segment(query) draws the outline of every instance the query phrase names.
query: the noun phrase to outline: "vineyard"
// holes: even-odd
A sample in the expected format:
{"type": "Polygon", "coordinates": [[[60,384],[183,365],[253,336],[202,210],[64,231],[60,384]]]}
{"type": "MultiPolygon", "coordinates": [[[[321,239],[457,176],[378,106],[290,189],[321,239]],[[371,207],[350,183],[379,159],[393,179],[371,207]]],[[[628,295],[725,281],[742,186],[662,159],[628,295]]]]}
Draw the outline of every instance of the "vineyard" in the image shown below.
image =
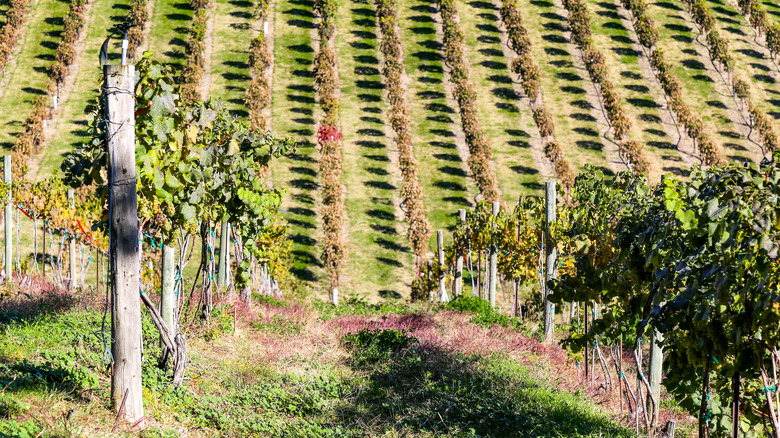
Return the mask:
{"type": "MultiPolygon", "coordinates": [[[[101,1],[69,2],[41,0],[5,2],[0,43],[0,108],[9,109],[0,115],[0,144],[23,159],[15,161],[33,182],[43,180],[59,168],[64,155],[78,147],[89,132],[84,110],[94,94],[99,78],[99,51],[107,33],[105,27],[130,20],[130,59],[146,51],[181,75],[184,99],[219,98],[233,115],[251,120],[252,129],[267,129],[296,141],[296,151],[269,166],[267,179],[288,192],[282,207],[291,231],[294,276],[321,294],[334,287],[374,299],[407,295],[414,271],[434,250],[436,230],[449,228],[459,208],[472,208],[480,200],[514,204],[520,196],[539,195],[543,182],[554,178],[569,188],[587,163],[609,174],[624,170],[645,172],[653,182],[668,172],[685,177],[692,165],[758,161],[776,147],[779,85],[780,11],[772,2],[747,1],[693,2],[531,2],[517,1],[430,3],[227,2],[101,1]]],[[[117,60],[119,35],[109,45],[108,60],[117,60]]]]}
{"type": "Polygon", "coordinates": [[[0,320],[9,335],[0,355],[0,436],[37,436],[54,427],[60,435],[90,435],[106,428],[72,431],[71,416],[95,398],[116,412],[111,433],[178,423],[209,436],[220,431],[237,436],[372,436],[382,431],[415,436],[510,436],[527,427],[529,436],[675,436],[762,436],[780,437],[778,329],[780,325],[780,197],[780,5],[770,0],[472,0],[0,0],[0,143],[5,149],[0,197],[5,207],[0,320]],[[65,420],[35,418],[30,407],[4,394],[54,392],[70,407],[65,420]],[[78,346],[41,355],[33,346],[49,328],[78,346]],[[234,363],[220,363],[213,348],[261,349],[268,363],[234,351],[234,363]],[[156,419],[144,426],[146,408],[156,419]],[[221,384],[231,389],[212,399],[221,384]],[[6,423],[20,416],[32,422],[6,423]]]}

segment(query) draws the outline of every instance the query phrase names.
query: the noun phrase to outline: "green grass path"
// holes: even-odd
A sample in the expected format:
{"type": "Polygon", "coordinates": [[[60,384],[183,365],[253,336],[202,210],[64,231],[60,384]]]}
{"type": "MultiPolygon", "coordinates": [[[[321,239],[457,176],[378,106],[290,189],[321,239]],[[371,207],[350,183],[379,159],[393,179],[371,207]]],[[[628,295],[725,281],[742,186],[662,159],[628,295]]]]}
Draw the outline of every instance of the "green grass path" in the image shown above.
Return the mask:
{"type": "MultiPolygon", "coordinates": [[[[420,181],[422,185],[427,216],[435,230],[451,228],[458,209],[472,207],[473,200],[467,191],[468,178],[455,143],[455,124],[459,119],[456,108],[449,105],[445,93],[442,48],[439,35],[437,35],[434,16],[438,17],[433,3],[427,0],[398,0],[398,7],[400,34],[403,49],[405,69],[410,79],[408,92],[415,156],[418,160],[420,181]]],[[[431,248],[435,248],[435,232],[431,239],[431,248]]]]}
{"type": "Polygon", "coordinates": [[[531,53],[542,71],[541,82],[544,104],[553,115],[555,123],[555,136],[564,146],[565,155],[576,175],[587,163],[602,169],[607,175],[612,173],[608,166],[604,149],[604,141],[600,136],[596,118],[592,115],[593,108],[586,98],[586,87],[591,87],[587,71],[576,68],[573,58],[577,49],[562,34],[568,31],[567,18],[559,14],[555,4],[549,0],[520,0],[518,4],[527,30],[532,43],[531,53]]]}
{"type": "MultiPolygon", "coordinates": [[[[673,72],[681,81],[686,102],[694,113],[698,115],[715,132],[711,133],[714,141],[723,147],[724,158],[741,161],[752,161],[746,145],[746,140],[738,131],[727,111],[730,97],[720,95],[697,50],[707,52],[703,47],[694,47],[697,32],[688,21],[688,14],[675,1],[657,0],[648,2],[648,15],[654,20],[660,36],[658,45],[662,50],[667,60],[673,67],[673,72]]],[[[714,78],[720,80],[716,73],[714,78]]]]}
{"type": "MultiPolygon", "coordinates": [[[[72,89],[67,99],[60,104],[58,121],[53,133],[45,142],[46,153],[40,158],[39,178],[46,178],[55,170],[59,168],[63,155],[88,140],[87,122],[89,117],[83,113],[86,105],[94,101],[99,92],[101,73],[99,65],[99,50],[108,34],[107,29],[122,22],[125,11],[129,6],[129,0],[92,0],[90,17],[84,40],[84,47],[80,58],[75,60],[73,68],[79,63],[79,69],[72,89]],[[110,17],[107,21],[104,17],[110,17]]],[[[111,60],[118,62],[121,51],[116,43],[110,50],[111,60]]]]}
{"type": "Polygon", "coordinates": [[[185,62],[185,48],[192,20],[193,12],[186,0],[156,0],[154,9],[152,14],[148,50],[154,55],[155,59],[163,63],[171,64],[181,68],[185,62]]]}
{"type": "Polygon", "coordinates": [[[279,0],[275,4],[274,54],[275,58],[273,77],[272,129],[278,136],[291,136],[297,140],[298,148],[295,154],[276,161],[271,165],[272,179],[275,185],[290,190],[283,207],[289,213],[286,217],[291,227],[290,233],[295,261],[293,272],[301,280],[315,281],[323,275],[319,258],[321,249],[317,242],[319,231],[317,217],[318,162],[319,154],[315,147],[316,122],[314,117],[315,105],[315,92],[313,86],[313,67],[314,51],[311,45],[314,26],[311,2],[303,0],[279,0]]]}
{"type": "Polygon", "coordinates": [[[244,101],[246,89],[250,81],[248,61],[248,49],[253,36],[252,21],[253,2],[245,0],[217,0],[211,13],[215,15],[212,46],[213,50],[211,60],[211,89],[208,97],[217,98],[225,102],[232,113],[242,117],[248,116],[244,101]]]}
{"type": "Polygon", "coordinates": [[[337,19],[336,47],[341,88],[341,125],[344,136],[343,145],[343,181],[346,186],[345,204],[349,229],[347,242],[349,257],[346,273],[350,286],[346,291],[374,296],[399,298],[407,290],[400,278],[411,269],[412,259],[404,234],[403,217],[396,214],[396,197],[400,192],[392,176],[398,173],[390,149],[395,149],[395,143],[386,136],[384,112],[389,105],[384,98],[386,93],[380,72],[381,63],[378,45],[375,8],[370,0],[353,0],[342,3],[337,19]]]}
{"type": "Polygon", "coordinates": [[[0,119],[0,146],[6,149],[11,148],[24,120],[32,109],[32,102],[36,97],[48,94],[45,88],[48,82],[47,68],[53,62],[57,45],[61,39],[61,33],[63,29],[63,19],[68,11],[68,3],[57,0],[39,0],[36,6],[27,12],[25,21],[27,28],[26,36],[17,57],[14,69],[6,71],[5,75],[12,75],[5,91],[0,99],[0,119]]]}
{"type": "Polygon", "coordinates": [[[513,87],[512,78],[508,64],[511,60],[505,59],[499,36],[500,13],[492,2],[484,1],[461,1],[458,5],[461,27],[465,37],[466,55],[470,68],[471,78],[477,92],[477,107],[479,119],[493,152],[493,161],[502,196],[510,206],[515,203],[519,195],[540,195],[543,189],[540,170],[532,154],[530,141],[533,134],[537,137],[532,140],[539,144],[538,133],[526,99],[520,100],[513,87]]]}
{"type": "Polygon", "coordinates": [[[651,179],[656,181],[660,179],[659,174],[673,172],[679,174],[684,174],[684,164],[675,146],[664,130],[659,112],[659,104],[653,97],[647,84],[653,77],[645,77],[639,62],[639,56],[646,56],[642,52],[635,50],[637,43],[634,31],[625,28],[621,19],[616,2],[606,2],[599,0],[590,0],[588,5],[591,15],[594,46],[605,55],[610,77],[622,99],[622,106],[632,123],[631,138],[638,140],[645,146],[645,155],[651,163],[651,179]]]}

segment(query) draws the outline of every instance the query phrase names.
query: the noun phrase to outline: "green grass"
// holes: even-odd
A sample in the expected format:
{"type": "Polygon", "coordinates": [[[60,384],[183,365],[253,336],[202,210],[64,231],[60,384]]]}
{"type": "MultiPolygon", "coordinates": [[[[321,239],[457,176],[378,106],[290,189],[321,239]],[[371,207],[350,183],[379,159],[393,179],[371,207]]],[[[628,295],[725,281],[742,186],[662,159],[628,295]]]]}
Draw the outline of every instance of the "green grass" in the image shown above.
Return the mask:
{"type": "Polygon", "coordinates": [[[272,96],[272,121],[271,128],[277,135],[293,137],[299,144],[295,154],[276,161],[271,165],[271,177],[274,184],[288,190],[289,194],[285,199],[283,207],[289,214],[285,216],[291,227],[290,236],[295,263],[293,271],[299,279],[313,281],[324,277],[319,259],[321,249],[316,240],[319,236],[317,216],[317,190],[320,180],[318,176],[318,162],[319,154],[315,146],[317,123],[315,119],[315,96],[312,73],[314,54],[311,44],[314,26],[311,4],[300,0],[282,0],[275,2],[273,87],[272,96]]]}
{"type": "Polygon", "coordinates": [[[540,195],[543,189],[542,178],[531,151],[531,142],[542,148],[527,99],[521,100],[515,93],[512,82],[514,74],[509,71],[510,60],[504,57],[499,36],[500,13],[491,2],[472,2],[462,1],[457,5],[467,50],[466,56],[477,95],[478,118],[491,146],[496,173],[503,199],[510,205],[514,204],[520,195],[540,195]]]}
{"type": "MultiPolygon", "coordinates": [[[[591,0],[588,5],[591,15],[594,44],[606,57],[611,79],[622,98],[622,106],[632,123],[631,138],[639,140],[645,147],[645,154],[652,165],[651,179],[658,181],[661,174],[685,174],[684,164],[674,144],[664,130],[659,113],[660,105],[665,105],[663,98],[659,101],[655,100],[647,86],[648,82],[655,80],[650,71],[649,77],[644,74],[639,63],[639,57],[645,53],[635,51],[634,47],[639,47],[637,38],[634,31],[625,28],[618,11],[618,1],[608,2],[591,0]]],[[[630,16],[624,17],[630,20],[630,16]]]]}
{"type": "Polygon", "coordinates": [[[519,5],[525,26],[529,33],[533,45],[531,53],[542,71],[541,82],[544,103],[554,116],[556,139],[564,145],[565,155],[576,175],[588,163],[600,168],[608,174],[612,173],[607,164],[604,149],[604,140],[600,136],[600,127],[596,122],[597,109],[592,108],[586,98],[586,89],[592,87],[586,71],[575,67],[573,57],[576,53],[577,48],[562,36],[563,29],[569,30],[566,19],[550,0],[538,1],[520,0],[519,5]]]}
{"type": "MultiPolygon", "coordinates": [[[[114,15],[116,10],[130,5],[128,0],[95,0],[91,5],[91,16],[85,29],[84,48],[80,57],[75,62],[71,69],[79,68],[73,87],[67,100],[61,100],[58,110],[59,120],[51,137],[46,140],[46,153],[39,157],[40,166],[37,177],[42,179],[50,176],[53,171],[58,171],[64,155],[87,141],[89,133],[86,128],[89,118],[84,112],[85,107],[97,98],[102,77],[99,61],[99,51],[107,35],[106,29],[122,22],[122,16],[114,15]]],[[[110,47],[110,60],[118,63],[121,52],[117,42],[110,47]]]]}
{"type": "Polygon", "coordinates": [[[252,25],[258,26],[251,17],[253,11],[252,2],[246,1],[238,1],[218,0],[211,13],[215,15],[212,45],[213,49],[211,60],[211,89],[208,97],[217,98],[226,102],[228,108],[232,113],[242,117],[249,116],[244,101],[247,86],[250,80],[248,61],[248,48],[253,34],[252,25]]]}
{"type": "Polygon", "coordinates": [[[25,38],[18,54],[14,68],[6,70],[5,75],[11,75],[7,86],[0,100],[0,105],[4,110],[0,112],[0,145],[7,150],[11,148],[24,120],[32,109],[32,102],[36,97],[47,94],[46,86],[48,82],[47,69],[53,61],[57,45],[61,39],[60,35],[63,29],[62,19],[68,13],[68,3],[57,0],[40,0],[34,7],[31,5],[23,25],[27,26],[25,38]]]}
{"type": "MultiPolygon", "coordinates": [[[[148,317],[143,322],[145,360],[143,365],[144,409],[150,420],[142,437],[179,436],[220,437],[355,437],[362,436],[407,437],[459,436],[632,437],[634,433],[605,416],[585,393],[561,391],[542,365],[523,365],[518,359],[502,354],[465,354],[439,348],[436,344],[422,348],[414,332],[406,329],[355,330],[343,335],[319,332],[329,323],[304,310],[303,322],[294,332],[242,326],[240,336],[234,336],[230,308],[216,311],[210,331],[188,328],[188,377],[180,388],[171,388],[167,377],[155,367],[160,352],[158,336],[148,317]],[[276,357],[265,347],[294,342],[303,335],[325,337],[329,340],[311,351],[276,357]]],[[[102,311],[84,310],[81,297],[37,295],[29,303],[17,297],[12,306],[6,302],[0,312],[0,382],[5,387],[0,397],[0,409],[6,421],[0,422],[0,434],[23,427],[35,431],[46,430],[47,436],[106,436],[114,427],[114,414],[108,407],[110,385],[103,355],[102,311]]],[[[271,321],[294,321],[285,313],[300,303],[266,303],[258,304],[258,311],[275,313],[271,321]]],[[[359,314],[377,311],[391,318],[397,309],[383,309],[365,304],[346,306],[359,314]]],[[[419,309],[408,316],[432,324],[435,314],[419,309]]],[[[122,423],[110,436],[139,436],[122,423]]],[[[91,299],[91,308],[99,307],[101,299],[91,299]]],[[[362,317],[352,316],[346,320],[355,321],[362,317]]]]}
{"type": "Polygon", "coordinates": [[[157,60],[161,62],[174,65],[181,68],[186,61],[185,48],[192,20],[193,12],[186,0],[155,0],[154,9],[150,19],[151,23],[148,50],[152,52],[157,60]]]}
{"type": "Polygon", "coordinates": [[[713,81],[720,80],[716,73],[712,78],[704,68],[704,62],[696,51],[706,54],[706,50],[695,42],[697,31],[693,28],[693,24],[687,21],[689,15],[676,2],[656,1],[648,3],[648,15],[654,20],[660,36],[659,46],[663,51],[667,61],[673,65],[673,73],[681,80],[685,101],[689,106],[709,127],[714,141],[722,146],[724,157],[741,161],[746,160],[751,161],[746,140],[737,130],[725,109],[733,104],[728,96],[720,96],[713,81]]]}
{"type": "Polygon", "coordinates": [[[400,298],[407,288],[402,280],[409,283],[412,262],[408,242],[403,234],[406,227],[400,211],[395,206],[399,199],[397,159],[391,159],[396,144],[384,135],[390,128],[386,126],[384,114],[389,105],[385,98],[386,92],[382,83],[381,58],[378,47],[375,11],[372,2],[350,1],[342,4],[336,23],[339,30],[336,39],[339,75],[341,84],[340,115],[343,134],[343,153],[344,171],[342,179],[347,191],[345,203],[349,228],[349,261],[346,271],[350,286],[346,291],[360,294],[377,295],[383,298],[400,298]]]}
{"type": "MultiPolygon", "coordinates": [[[[420,179],[423,190],[426,213],[434,229],[449,229],[459,208],[470,208],[473,204],[473,197],[476,193],[473,184],[466,174],[465,165],[458,153],[455,142],[455,132],[460,129],[457,107],[446,98],[444,81],[448,80],[445,76],[440,42],[442,37],[437,34],[434,20],[440,20],[439,16],[434,14],[433,3],[425,0],[404,0],[398,2],[400,33],[403,48],[405,68],[410,79],[408,94],[415,156],[418,161],[420,179]]],[[[431,248],[435,248],[435,232],[431,238],[431,248]]]]}

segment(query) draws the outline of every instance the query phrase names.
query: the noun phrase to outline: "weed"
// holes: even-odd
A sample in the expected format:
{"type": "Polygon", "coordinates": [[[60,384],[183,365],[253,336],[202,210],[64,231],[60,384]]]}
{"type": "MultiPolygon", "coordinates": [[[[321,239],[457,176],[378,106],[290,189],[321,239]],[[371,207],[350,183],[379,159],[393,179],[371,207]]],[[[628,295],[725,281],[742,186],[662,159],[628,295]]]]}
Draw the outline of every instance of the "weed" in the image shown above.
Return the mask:
{"type": "Polygon", "coordinates": [[[251,324],[252,327],[259,330],[283,336],[297,335],[301,333],[303,327],[300,322],[287,319],[284,318],[279,315],[273,315],[270,321],[266,323],[264,322],[256,322],[251,324]]]}
{"type": "Polygon", "coordinates": [[[252,298],[255,302],[262,305],[266,305],[271,307],[282,308],[286,308],[290,306],[288,302],[270,295],[265,295],[257,293],[253,293],[252,298]]]}
{"type": "Polygon", "coordinates": [[[489,305],[487,301],[479,297],[467,295],[464,294],[457,297],[445,305],[447,308],[464,313],[475,313],[470,322],[483,327],[490,328],[495,325],[506,328],[523,329],[519,320],[507,316],[500,313],[489,305]]]}
{"type": "Polygon", "coordinates": [[[0,438],[35,438],[41,435],[41,429],[31,421],[26,421],[18,422],[12,420],[8,421],[4,421],[0,422],[0,438]]]}
{"type": "Polygon", "coordinates": [[[418,342],[417,338],[408,335],[412,330],[402,330],[392,329],[376,330],[364,329],[356,333],[351,333],[345,334],[342,338],[342,343],[353,352],[352,361],[356,366],[388,362],[393,354],[401,351],[407,349],[418,342]]]}

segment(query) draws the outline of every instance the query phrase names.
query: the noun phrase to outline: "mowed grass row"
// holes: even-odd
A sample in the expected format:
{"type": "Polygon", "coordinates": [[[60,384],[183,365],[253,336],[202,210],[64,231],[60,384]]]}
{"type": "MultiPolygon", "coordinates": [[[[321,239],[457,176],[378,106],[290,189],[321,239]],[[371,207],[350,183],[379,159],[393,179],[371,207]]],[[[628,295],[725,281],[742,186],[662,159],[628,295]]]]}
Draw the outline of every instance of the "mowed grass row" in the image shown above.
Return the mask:
{"type": "MultiPolygon", "coordinates": [[[[71,70],[78,68],[72,90],[66,100],[60,102],[57,124],[51,137],[46,139],[44,146],[45,153],[36,156],[40,163],[38,179],[46,178],[59,169],[64,155],[90,139],[87,124],[90,116],[84,114],[85,107],[98,97],[102,75],[99,60],[99,51],[104,41],[108,36],[108,29],[122,22],[129,9],[129,0],[91,0],[91,12],[87,27],[81,31],[86,33],[84,45],[80,58],[75,60],[71,70]]],[[[120,63],[121,50],[118,41],[110,46],[109,62],[120,63]]]]}
{"type": "Polygon", "coordinates": [[[320,259],[321,246],[317,242],[320,233],[317,213],[319,196],[317,192],[319,186],[318,167],[319,154],[316,148],[315,93],[313,86],[313,67],[314,53],[312,42],[315,26],[313,20],[312,3],[305,0],[279,0],[273,4],[275,8],[274,33],[274,53],[272,105],[272,130],[279,136],[290,136],[298,142],[297,152],[272,163],[271,168],[272,181],[278,187],[288,190],[289,194],[285,199],[283,207],[289,214],[285,216],[291,227],[290,233],[295,261],[293,272],[300,280],[316,281],[323,275],[320,259]]]}
{"type": "Polygon", "coordinates": [[[776,81],[778,70],[771,61],[769,52],[754,41],[755,34],[744,17],[730,1],[724,0],[708,0],[707,3],[710,7],[717,22],[716,26],[722,36],[728,39],[730,52],[734,58],[737,74],[750,85],[754,104],[776,119],[780,119],[780,84],[776,81]]]}
{"type": "Polygon", "coordinates": [[[213,32],[211,66],[211,87],[209,96],[224,101],[231,113],[241,117],[248,117],[248,112],[245,105],[245,93],[251,79],[248,64],[248,49],[254,34],[253,25],[262,29],[262,24],[253,23],[252,16],[254,6],[253,2],[246,0],[215,0],[215,8],[210,12],[215,15],[213,32]]]}
{"type": "Polygon", "coordinates": [[[187,0],[155,0],[153,12],[150,18],[151,24],[148,49],[159,62],[173,65],[180,69],[184,66],[186,59],[185,48],[192,22],[193,12],[187,0]]]}
{"type": "Polygon", "coordinates": [[[493,152],[493,161],[502,197],[509,205],[513,205],[520,195],[539,195],[543,189],[540,170],[531,151],[531,137],[535,143],[541,142],[526,99],[520,100],[513,87],[512,73],[508,70],[511,60],[505,58],[501,45],[499,26],[500,22],[499,11],[491,1],[473,1],[459,1],[458,8],[462,30],[465,36],[466,58],[477,94],[476,102],[479,120],[493,152]]]}
{"type": "Polygon", "coordinates": [[[54,60],[54,56],[63,30],[63,19],[68,11],[68,3],[57,0],[39,0],[26,14],[26,33],[16,58],[14,68],[6,70],[5,75],[11,75],[9,82],[0,99],[0,129],[0,146],[7,150],[11,148],[23,122],[32,109],[32,102],[36,97],[48,95],[46,88],[48,81],[47,70],[54,60]]]}
{"type": "Polygon", "coordinates": [[[617,1],[589,0],[588,5],[590,11],[594,45],[605,55],[610,77],[622,99],[622,106],[632,123],[631,138],[638,140],[645,146],[645,154],[651,164],[650,179],[656,181],[660,180],[660,175],[666,173],[685,174],[684,163],[675,145],[664,130],[659,110],[664,101],[658,102],[650,93],[648,82],[654,80],[652,71],[643,72],[639,62],[639,56],[645,56],[644,52],[635,49],[639,45],[633,29],[626,29],[621,18],[631,19],[631,17],[620,17],[617,1]]]}
{"type": "Polygon", "coordinates": [[[695,41],[696,31],[687,20],[687,13],[672,0],[658,0],[648,2],[648,14],[655,22],[660,36],[658,44],[667,60],[673,67],[673,72],[681,81],[686,102],[695,114],[698,114],[709,128],[715,131],[711,133],[714,141],[723,147],[724,158],[740,161],[752,161],[750,153],[747,148],[747,140],[739,132],[727,112],[728,105],[733,105],[730,96],[723,96],[718,92],[714,79],[720,80],[716,71],[713,77],[708,71],[699,53],[700,50],[706,56],[706,50],[695,41]]]}
{"type": "Polygon", "coordinates": [[[577,68],[574,63],[577,48],[562,34],[568,31],[567,18],[559,14],[554,3],[549,0],[519,0],[518,4],[527,30],[533,46],[531,52],[542,71],[540,79],[544,104],[554,117],[556,139],[563,143],[566,157],[576,175],[587,163],[599,168],[609,175],[613,172],[607,167],[604,145],[594,113],[594,108],[586,97],[586,87],[591,87],[587,71],[577,68]]]}
{"type": "MultiPolygon", "coordinates": [[[[424,200],[427,216],[434,229],[446,229],[452,226],[458,209],[472,207],[474,191],[468,191],[467,184],[471,185],[465,171],[465,165],[458,152],[455,140],[456,123],[460,123],[456,108],[450,105],[446,97],[444,68],[441,39],[437,33],[435,20],[439,17],[434,3],[428,0],[398,0],[398,7],[400,34],[404,56],[404,65],[410,80],[408,95],[412,125],[411,129],[414,142],[414,151],[419,167],[419,175],[424,195],[424,200]]],[[[431,238],[431,248],[435,248],[435,232],[431,238]]]]}
{"type": "Polygon", "coordinates": [[[399,190],[396,185],[397,163],[389,157],[396,144],[385,135],[390,130],[385,124],[384,112],[389,106],[382,81],[375,6],[371,0],[343,1],[336,22],[337,27],[336,48],[341,89],[341,125],[344,136],[342,144],[344,165],[342,180],[346,187],[345,205],[348,221],[348,262],[346,273],[349,286],[346,291],[373,296],[400,298],[400,291],[408,290],[402,279],[410,280],[412,258],[404,232],[406,225],[396,211],[399,190]]]}

